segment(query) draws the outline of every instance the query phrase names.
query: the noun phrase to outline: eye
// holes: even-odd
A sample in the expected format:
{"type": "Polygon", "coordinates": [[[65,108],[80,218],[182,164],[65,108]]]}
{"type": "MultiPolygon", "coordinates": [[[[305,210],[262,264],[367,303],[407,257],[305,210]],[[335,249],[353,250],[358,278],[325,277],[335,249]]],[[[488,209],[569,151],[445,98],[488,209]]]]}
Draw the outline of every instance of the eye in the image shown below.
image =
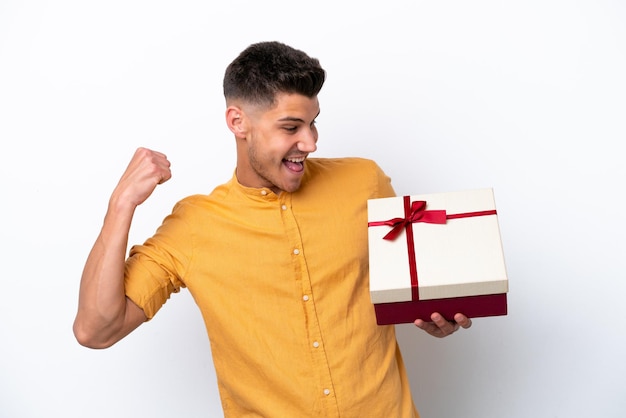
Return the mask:
{"type": "Polygon", "coordinates": [[[292,133],[294,132],[298,129],[297,126],[284,126],[283,129],[288,132],[292,132],[292,133]]]}

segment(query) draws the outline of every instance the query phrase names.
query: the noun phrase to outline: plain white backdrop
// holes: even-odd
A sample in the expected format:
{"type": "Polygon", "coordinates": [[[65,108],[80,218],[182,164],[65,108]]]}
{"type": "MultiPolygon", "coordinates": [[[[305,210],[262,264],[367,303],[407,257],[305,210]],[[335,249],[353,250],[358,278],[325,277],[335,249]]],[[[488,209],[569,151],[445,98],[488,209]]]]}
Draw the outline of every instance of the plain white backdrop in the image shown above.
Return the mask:
{"type": "Polygon", "coordinates": [[[233,2],[117,0],[107,2],[6,0],[0,1],[0,96],[1,180],[0,418],[62,417],[222,417],[208,341],[200,315],[186,290],[173,297],[152,321],[109,350],[95,351],[78,346],[71,332],[82,266],[100,227],[110,193],[137,146],[148,146],[165,152],[172,162],[173,178],[138,209],[129,241],[138,244],[151,234],[178,199],[193,193],[207,193],[233,174],[235,143],[224,123],[221,85],[224,68],[249,43],[279,39],[318,58],[329,73],[321,100],[319,156],[358,156],[374,158],[392,178],[399,195],[494,187],[510,283],[508,317],[475,319],[472,329],[439,341],[408,325],[397,326],[417,405],[424,418],[579,417],[623,417],[626,412],[626,295],[623,145],[626,135],[626,7],[622,1],[423,1],[349,2],[237,1],[233,2]]]}

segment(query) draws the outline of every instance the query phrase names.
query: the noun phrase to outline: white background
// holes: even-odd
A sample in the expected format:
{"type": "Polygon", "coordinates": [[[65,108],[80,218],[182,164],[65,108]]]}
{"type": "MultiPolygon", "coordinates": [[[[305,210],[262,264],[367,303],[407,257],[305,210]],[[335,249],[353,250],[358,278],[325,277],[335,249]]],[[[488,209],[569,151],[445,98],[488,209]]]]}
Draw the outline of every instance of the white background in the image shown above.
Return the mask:
{"type": "Polygon", "coordinates": [[[96,352],[77,345],[71,331],[83,263],[100,227],[109,195],[137,146],[160,149],[171,158],[174,177],[137,211],[130,242],[139,243],[149,236],[178,199],[192,193],[205,193],[231,176],[235,159],[234,141],[224,123],[221,85],[224,68],[246,45],[263,40],[281,40],[318,58],[329,73],[321,100],[319,156],[358,156],[374,158],[392,178],[399,195],[494,187],[510,282],[508,317],[475,319],[473,328],[443,340],[432,339],[410,325],[397,326],[417,404],[424,418],[579,417],[623,417],[626,412],[626,295],[623,144],[626,137],[626,5],[620,1],[405,1],[349,2],[112,0],[107,2],[2,0],[0,4],[0,94],[1,182],[0,417],[220,417],[221,411],[208,342],[198,310],[185,290],[171,299],[156,318],[111,349],[96,352]]]}

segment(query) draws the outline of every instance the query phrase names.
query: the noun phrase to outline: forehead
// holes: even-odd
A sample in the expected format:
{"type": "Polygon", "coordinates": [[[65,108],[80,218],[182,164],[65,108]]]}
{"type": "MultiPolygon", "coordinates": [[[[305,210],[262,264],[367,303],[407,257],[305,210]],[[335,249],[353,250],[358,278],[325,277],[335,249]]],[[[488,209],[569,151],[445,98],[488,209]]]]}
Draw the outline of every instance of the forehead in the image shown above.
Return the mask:
{"type": "Polygon", "coordinates": [[[291,93],[280,93],[275,96],[274,105],[258,109],[261,116],[264,118],[279,120],[283,118],[295,118],[305,120],[311,120],[315,118],[319,112],[319,102],[317,96],[309,97],[303,95],[291,93]]]}

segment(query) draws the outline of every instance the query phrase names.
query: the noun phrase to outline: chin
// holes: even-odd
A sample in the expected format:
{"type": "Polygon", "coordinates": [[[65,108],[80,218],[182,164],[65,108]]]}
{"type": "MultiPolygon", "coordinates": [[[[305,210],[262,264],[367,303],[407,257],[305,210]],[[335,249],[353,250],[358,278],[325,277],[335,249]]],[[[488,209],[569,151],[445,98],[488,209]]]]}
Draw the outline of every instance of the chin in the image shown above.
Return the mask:
{"type": "Polygon", "coordinates": [[[282,187],[278,187],[282,190],[286,192],[292,193],[297,191],[300,188],[301,184],[299,181],[298,183],[285,185],[282,187]]]}

